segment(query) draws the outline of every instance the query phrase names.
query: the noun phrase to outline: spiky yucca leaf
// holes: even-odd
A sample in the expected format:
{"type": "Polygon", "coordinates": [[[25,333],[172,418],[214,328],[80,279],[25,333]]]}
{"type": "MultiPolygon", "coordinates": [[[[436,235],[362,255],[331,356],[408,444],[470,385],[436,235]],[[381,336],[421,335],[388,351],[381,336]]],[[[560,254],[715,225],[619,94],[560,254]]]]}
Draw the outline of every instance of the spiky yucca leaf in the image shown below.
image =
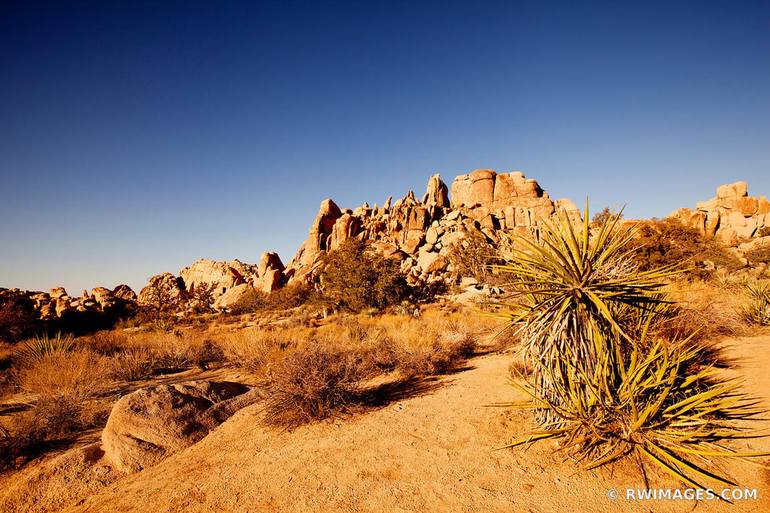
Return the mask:
{"type": "Polygon", "coordinates": [[[770,282],[757,280],[752,280],[745,283],[745,293],[748,303],[743,307],[741,313],[743,318],[746,322],[760,326],[765,326],[770,325],[770,282]]]}
{"type": "Polygon", "coordinates": [[[57,333],[53,338],[46,334],[29,339],[21,343],[14,353],[13,359],[23,366],[32,366],[36,363],[51,355],[71,351],[74,345],[74,340],[72,335],[64,335],[57,333]]]}

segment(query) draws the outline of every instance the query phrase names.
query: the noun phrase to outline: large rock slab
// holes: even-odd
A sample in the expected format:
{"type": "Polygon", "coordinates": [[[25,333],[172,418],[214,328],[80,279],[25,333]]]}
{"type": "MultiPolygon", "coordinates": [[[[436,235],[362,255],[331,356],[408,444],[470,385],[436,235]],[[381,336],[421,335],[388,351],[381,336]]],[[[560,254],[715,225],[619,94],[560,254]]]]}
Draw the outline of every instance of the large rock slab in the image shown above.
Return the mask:
{"type": "Polygon", "coordinates": [[[106,457],[118,471],[135,472],[156,464],[164,458],[197,442],[223,420],[222,409],[214,406],[248,392],[249,388],[238,383],[201,381],[179,384],[154,386],[138,390],[123,397],[114,405],[102,435],[102,447],[106,457]]]}

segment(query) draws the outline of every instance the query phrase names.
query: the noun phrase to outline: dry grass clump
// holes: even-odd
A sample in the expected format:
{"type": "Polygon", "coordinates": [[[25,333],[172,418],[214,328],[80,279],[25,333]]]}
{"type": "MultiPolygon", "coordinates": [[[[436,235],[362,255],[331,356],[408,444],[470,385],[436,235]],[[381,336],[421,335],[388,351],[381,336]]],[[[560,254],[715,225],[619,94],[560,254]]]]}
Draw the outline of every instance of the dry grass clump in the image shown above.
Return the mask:
{"type": "Polygon", "coordinates": [[[277,327],[273,328],[251,328],[237,331],[226,335],[218,342],[221,348],[225,359],[229,362],[244,368],[255,374],[261,373],[270,364],[281,360],[289,351],[303,346],[312,339],[314,331],[308,328],[298,327],[283,328],[277,327]]]}
{"type": "MultiPolygon", "coordinates": [[[[14,416],[12,426],[4,428],[0,445],[0,461],[3,466],[15,466],[34,456],[46,447],[70,439],[72,434],[95,426],[106,419],[107,407],[96,399],[109,385],[109,367],[105,358],[90,351],[81,349],[68,350],[37,354],[34,359],[30,357],[28,351],[19,368],[14,370],[14,379],[19,389],[30,396],[30,408],[14,416]]],[[[30,349],[31,344],[22,350],[30,349]]]]}
{"type": "Polygon", "coordinates": [[[360,394],[360,382],[373,374],[357,352],[327,347],[320,344],[313,344],[300,351],[294,351],[279,361],[268,370],[265,386],[267,397],[264,404],[265,422],[271,425],[293,428],[308,422],[324,419],[336,414],[347,411],[355,404],[355,398],[360,394]]]}
{"type": "Polygon", "coordinates": [[[144,347],[139,346],[135,347],[128,347],[114,354],[109,361],[110,365],[109,374],[112,379],[118,381],[137,381],[146,379],[153,375],[158,366],[154,352],[144,347]]]}
{"type": "Polygon", "coordinates": [[[744,294],[739,287],[726,287],[712,281],[694,279],[696,280],[679,280],[668,286],[666,291],[671,304],[668,310],[661,315],[653,328],[656,334],[670,340],[690,337],[699,341],[713,341],[721,337],[744,335],[747,327],[741,316],[740,311],[745,300],[744,294]]]}

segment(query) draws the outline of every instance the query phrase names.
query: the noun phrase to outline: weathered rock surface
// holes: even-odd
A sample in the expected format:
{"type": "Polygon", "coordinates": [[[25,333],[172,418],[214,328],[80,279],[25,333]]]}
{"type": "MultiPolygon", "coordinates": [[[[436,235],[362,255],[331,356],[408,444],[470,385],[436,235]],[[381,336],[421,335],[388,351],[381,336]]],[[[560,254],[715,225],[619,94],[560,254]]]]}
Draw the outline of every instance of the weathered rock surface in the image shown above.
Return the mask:
{"type": "Polygon", "coordinates": [[[193,294],[196,287],[204,284],[212,288],[212,297],[217,298],[233,287],[245,283],[256,274],[256,266],[249,264],[245,264],[236,259],[230,262],[222,262],[205,259],[200,259],[188,267],[183,268],[178,275],[183,281],[185,289],[189,294],[193,294]]]}
{"type": "Polygon", "coordinates": [[[218,311],[231,311],[247,304],[257,299],[258,293],[252,285],[244,283],[243,284],[237,285],[231,288],[217,298],[213,304],[213,308],[218,311]]]}
{"type": "Polygon", "coordinates": [[[168,272],[153,276],[149,279],[149,283],[140,292],[137,299],[138,304],[149,306],[170,305],[179,304],[187,300],[189,296],[183,279],[168,272]]]}
{"type": "Polygon", "coordinates": [[[715,238],[727,246],[737,246],[740,242],[745,241],[762,234],[766,228],[770,227],[770,202],[765,196],[755,197],[748,196],[748,184],[742,181],[718,186],[715,197],[709,200],[697,203],[695,210],[683,208],[677,210],[669,216],[677,219],[686,225],[694,228],[706,236],[715,238]]]}
{"type": "Polygon", "coordinates": [[[249,387],[236,383],[203,381],[171,385],[161,385],[138,390],[121,398],[114,405],[102,434],[102,448],[108,461],[118,470],[124,472],[135,472],[153,465],[168,456],[197,442],[228,416],[226,410],[216,405],[247,392],[249,387]]]}

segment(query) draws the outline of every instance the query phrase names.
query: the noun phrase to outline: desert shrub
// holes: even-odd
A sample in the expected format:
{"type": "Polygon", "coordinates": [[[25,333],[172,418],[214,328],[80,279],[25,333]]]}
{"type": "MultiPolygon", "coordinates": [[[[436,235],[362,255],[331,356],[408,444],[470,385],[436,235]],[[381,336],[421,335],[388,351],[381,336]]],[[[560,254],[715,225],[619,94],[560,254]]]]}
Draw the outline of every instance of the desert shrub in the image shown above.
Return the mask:
{"type": "Polygon", "coordinates": [[[214,284],[202,282],[197,284],[191,291],[190,305],[193,312],[198,314],[211,312],[214,301],[213,290],[214,292],[214,284]]]}
{"type": "Polygon", "coordinates": [[[105,356],[112,356],[121,352],[131,345],[128,335],[115,331],[100,331],[93,334],[78,339],[79,346],[86,348],[98,354],[105,356]]]}
{"type": "Polygon", "coordinates": [[[714,279],[693,279],[675,280],[666,289],[668,300],[673,302],[660,311],[651,329],[654,334],[665,339],[672,340],[689,337],[696,341],[712,341],[725,336],[739,336],[746,333],[746,325],[740,314],[742,306],[745,301],[743,290],[745,285],[738,285],[735,277],[727,279],[718,274],[714,279]]]}
{"type": "Polygon", "coordinates": [[[270,368],[265,385],[267,396],[264,404],[265,422],[271,425],[292,428],[308,422],[324,419],[339,413],[347,411],[354,403],[359,390],[359,382],[368,376],[367,366],[363,365],[360,355],[353,351],[346,351],[319,344],[313,344],[301,351],[295,351],[283,358],[270,368]]]}
{"type": "Polygon", "coordinates": [[[770,245],[765,245],[753,249],[746,252],[745,257],[751,262],[756,264],[759,263],[770,263],[770,245]]]}
{"type": "Polygon", "coordinates": [[[497,284],[500,280],[499,274],[494,273],[493,265],[503,263],[502,257],[494,245],[490,243],[482,233],[476,231],[470,233],[464,238],[452,245],[447,252],[447,259],[452,267],[452,273],[455,279],[462,277],[473,277],[481,283],[497,284]]]}
{"type": "Polygon", "coordinates": [[[544,225],[541,237],[543,244],[527,242],[528,250],[516,252],[506,270],[516,276],[520,302],[512,306],[511,321],[521,332],[524,354],[532,369],[527,388],[534,400],[518,405],[537,409],[542,430],[510,445],[515,446],[545,439],[562,439],[562,446],[591,469],[628,457],[655,465],[693,487],[704,488],[694,480],[706,477],[726,484],[728,480],[700,468],[712,457],[748,456],[732,452],[723,444],[744,436],[743,427],[733,421],[757,418],[756,402],[739,392],[736,383],[719,378],[701,346],[694,344],[689,336],[679,341],[650,337],[651,329],[661,311],[663,281],[667,276],[666,269],[638,271],[631,261],[635,232],[621,227],[617,216],[590,234],[587,208],[581,230],[562,213],[557,223],[544,225]]]}
{"type": "Polygon", "coordinates": [[[35,309],[33,301],[25,294],[12,290],[0,289],[0,340],[10,341],[14,341],[31,335],[42,327],[35,309]]]}
{"type": "Polygon", "coordinates": [[[608,207],[604,207],[603,209],[595,213],[591,220],[591,228],[600,228],[608,222],[612,221],[616,216],[622,217],[622,213],[617,213],[612,210],[608,207]]]}
{"type": "Polygon", "coordinates": [[[311,284],[305,283],[295,283],[284,287],[272,292],[268,295],[265,307],[272,310],[286,310],[296,308],[307,303],[311,303],[317,300],[317,295],[315,290],[311,284]]]}
{"type": "Polygon", "coordinates": [[[15,466],[35,456],[52,444],[70,441],[75,433],[98,425],[106,419],[107,405],[97,399],[106,389],[109,383],[109,368],[105,358],[89,351],[77,350],[49,352],[33,360],[24,360],[25,364],[14,372],[14,379],[20,389],[33,395],[34,399],[29,409],[14,415],[12,425],[4,430],[0,442],[0,463],[6,466],[15,466]]]}
{"type": "Polygon", "coordinates": [[[105,359],[90,351],[84,350],[74,350],[66,352],[54,352],[45,354],[34,360],[26,359],[21,367],[17,371],[17,382],[22,390],[44,397],[70,397],[80,400],[85,400],[99,393],[104,387],[107,382],[106,375],[105,359]]]}
{"type": "Polygon", "coordinates": [[[401,354],[395,367],[408,376],[427,376],[443,374],[449,372],[475,353],[477,345],[475,339],[466,333],[456,332],[448,332],[438,340],[434,341],[432,345],[428,347],[401,354]]]}
{"type": "Polygon", "coordinates": [[[7,428],[0,427],[0,470],[17,468],[56,445],[71,443],[77,433],[103,425],[109,412],[107,405],[96,402],[85,402],[73,397],[65,395],[52,397],[47,396],[39,398],[32,408],[14,416],[13,425],[7,428]]]}
{"type": "Polygon", "coordinates": [[[46,334],[29,339],[21,343],[14,354],[14,360],[21,366],[33,366],[37,363],[46,359],[47,357],[65,353],[73,349],[74,345],[74,338],[70,335],[63,335],[60,333],[52,337],[46,334]]]}
{"type": "Polygon", "coordinates": [[[386,258],[368,249],[364,243],[357,239],[350,239],[343,243],[339,249],[329,252],[324,259],[324,267],[320,277],[323,297],[337,307],[354,311],[360,311],[367,308],[381,308],[398,303],[409,296],[410,290],[397,262],[386,258]]]}
{"type": "Polygon", "coordinates": [[[268,365],[281,359],[291,350],[303,345],[309,339],[309,334],[305,329],[259,328],[252,328],[227,334],[218,343],[222,350],[225,359],[232,364],[240,366],[253,373],[261,373],[268,365]]]}
{"type": "Polygon", "coordinates": [[[157,364],[156,358],[152,351],[144,347],[128,347],[119,352],[113,354],[112,358],[110,358],[110,367],[109,374],[112,379],[122,381],[137,381],[145,379],[151,376],[155,371],[157,364]]]}
{"type": "Polygon", "coordinates": [[[679,221],[672,219],[647,221],[639,225],[635,242],[637,248],[634,254],[636,262],[641,270],[649,270],[672,265],[677,265],[690,274],[705,276],[709,274],[703,270],[708,260],[718,267],[734,270],[742,266],[741,262],[715,240],[706,238],[695,229],[684,225],[679,221]]]}

